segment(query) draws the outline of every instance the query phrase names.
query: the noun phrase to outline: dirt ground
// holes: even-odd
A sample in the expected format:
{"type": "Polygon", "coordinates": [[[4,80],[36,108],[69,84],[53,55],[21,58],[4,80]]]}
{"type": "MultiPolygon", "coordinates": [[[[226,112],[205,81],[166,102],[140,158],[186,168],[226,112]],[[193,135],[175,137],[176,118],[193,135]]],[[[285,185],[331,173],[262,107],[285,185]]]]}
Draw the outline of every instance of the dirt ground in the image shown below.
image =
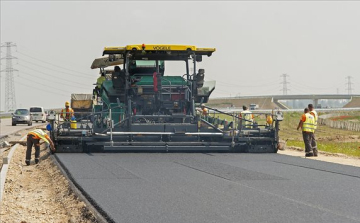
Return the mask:
{"type": "MultiPolygon", "coordinates": [[[[344,165],[348,165],[353,166],[360,167],[360,159],[358,158],[351,157],[341,154],[336,154],[319,151],[318,157],[309,157],[305,159],[310,159],[323,161],[325,162],[336,163],[344,165]]],[[[285,147],[285,149],[283,150],[278,150],[279,155],[280,154],[293,156],[305,158],[305,153],[303,148],[295,147],[285,147]]]]}
{"type": "Polygon", "coordinates": [[[73,223],[82,222],[97,222],[93,214],[88,209],[84,203],[78,199],[69,186],[68,182],[51,160],[49,151],[42,146],[40,163],[35,166],[34,159],[34,148],[30,167],[25,165],[25,156],[26,146],[19,146],[13,156],[9,168],[5,185],[0,215],[0,222],[13,223],[58,223],[69,222],[73,223]]]}

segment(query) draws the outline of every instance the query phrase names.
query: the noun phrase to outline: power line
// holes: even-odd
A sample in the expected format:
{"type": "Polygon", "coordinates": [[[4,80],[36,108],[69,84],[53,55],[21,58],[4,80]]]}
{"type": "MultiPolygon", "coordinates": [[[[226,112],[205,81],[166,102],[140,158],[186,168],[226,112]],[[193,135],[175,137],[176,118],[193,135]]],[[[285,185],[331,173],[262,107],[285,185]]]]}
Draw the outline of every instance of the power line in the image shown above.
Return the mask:
{"type": "MultiPolygon", "coordinates": [[[[33,77],[37,77],[36,82],[39,80],[40,80],[48,81],[52,83],[55,81],[52,79],[48,79],[41,76],[39,76],[36,74],[31,74],[21,71],[21,74],[23,74],[33,77]]],[[[65,86],[70,86],[78,88],[87,89],[91,89],[89,88],[82,87],[82,85],[78,86],[80,85],[73,85],[68,82],[70,81],[62,81],[67,83],[65,83],[58,82],[63,80],[56,80],[56,84],[58,85],[59,84],[65,86]]],[[[34,79],[30,80],[34,82],[34,79]]],[[[62,90],[64,90],[63,88],[62,90]]]]}
{"type": "Polygon", "coordinates": [[[89,75],[85,73],[77,71],[70,69],[60,66],[56,65],[57,64],[50,63],[48,62],[37,58],[21,52],[17,51],[20,54],[28,57],[41,62],[47,64],[63,69],[69,71],[84,75],[86,75],[88,77],[89,75]]]}
{"type": "Polygon", "coordinates": [[[337,86],[335,85],[334,85],[330,87],[311,87],[302,83],[300,84],[299,84],[296,82],[292,82],[292,86],[297,85],[295,86],[299,86],[299,87],[313,90],[314,89],[320,90],[333,89],[337,86]]]}
{"type": "Polygon", "coordinates": [[[1,44],[1,47],[6,47],[6,57],[1,58],[1,60],[5,59],[6,61],[6,66],[5,70],[1,70],[0,72],[4,72],[6,73],[5,80],[5,111],[12,111],[16,109],[16,100],[15,91],[14,78],[13,73],[19,70],[13,69],[12,64],[12,60],[17,58],[12,56],[12,47],[16,47],[16,44],[15,44],[11,42],[6,42],[3,44],[1,44]]]}
{"type": "MultiPolygon", "coordinates": [[[[55,90],[57,90],[61,92],[63,92],[67,90],[68,89],[62,89],[51,86],[52,87],[48,87],[48,85],[45,85],[45,87],[55,90]]],[[[27,80],[31,83],[32,82],[34,82],[34,79],[30,79],[28,78],[22,77],[22,79],[27,80]]],[[[43,90],[47,92],[49,90],[43,90]]],[[[38,81],[39,80],[35,81],[38,82],[38,81]]],[[[41,78],[40,80],[42,80],[41,78]]]]}
{"type": "MultiPolygon", "coordinates": [[[[57,75],[51,75],[50,73],[46,73],[32,68],[28,66],[22,64],[18,64],[21,66],[36,72],[44,74],[48,76],[51,76],[56,78],[56,80],[59,79],[64,80],[70,82],[70,79],[62,78],[57,75]]],[[[73,82],[75,81],[71,80],[71,83],[76,83],[82,85],[83,85],[83,83],[77,82],[73,82]]]]}
{"type": "Polygon", "coordinates": [[[268,82],[264,83],[260,83],[259,82],[264,80],[264,79],[255,81],[252,81],[252,83],[259,83],[255,85],[244,84],[244,82],[240,82],[245,85],[241,85],[235,84],[234,83],[230,81],[228,82],[222,81],[215,79],[211,79],[213,78],[207,80],[212,81],[216,81],[217,84],[221,85],[221,84],[225,85],[229,87],[231,86],[236,87],[262,87],[272,85],[276,86],[277,81],[270,82],[269,83],[267,79],[266,81],[268,82]]]}
{"type": "Polygon", "coordinates": [[[267,83],[267,84],[249,85],[238,85],[225,82],[220,81],[216,81],[217,83],[217,85],[225,86],[231,88],[236,88],[234,87],[241,88],[249,88],[260,87],[275,86],[277,84],[277,80],[276,82],[267,83]]]}
{"type": "Polygon", "coordinates": [[[52,91],[46,90],[32,86],[22,83],[17,81],[16,83],[21,85],[32,89],[36,89],[42,92],[55,94],[56,95],[68,96],[67,97],[70,95],[66,95],[58,92],[54,92],[52,91]]]}
{"type": "MultiPolygon", "coordinates": [[[[16,44],[18,45],[17,50],[21,49],[20,50],[21,52],[33,57],[35,60],[35,58],[39,60],[43,60],[46,62],[47,59],[49,59],[47,56],[45,60],[44,57],[47,54],[40,53],[37,49],[35,50],[30,48],[26,46],[21,44],[16,44]]],[[[56,62],[57,66],[59,66],[59,62],[61,64],[66,64],[67,67],[70,66],[74,67],[74,66],[78,65],[75,60],[71,60],[57,59],[56,62]]],[[[52,62],[48,62],[46,63],[50,63],[52,62]]],[[[75,72],[79,72],[81,71],[77,71],[75,72]]],[[[66,68],[64,69],[68,69],[69,68],[66,68]]]]}
{"type": "Polygon", "coordinates": [[[305,91],[304,90],[300,85],[300,88],[298,88],[298,87],[293,85],[292,88],[302,93],[309,94],[309,92],[305,91]]]}
{"type": "MultiPolygon", "coordinates": [[[[72,76],[77,76],[74,74],[65,72],[54,69],[41,65],[38,64],[33,62],[28,61],[22,58],[19,58],[19,60],[33,65],[39,67],[44,68],[48,70],[54,71],[60,73],[72,76]]],[[[86,75],[81,75],[82,77],[86,75]]],[[[89,77],[89,75],[85,76],[88,77],[89,77]]]]}

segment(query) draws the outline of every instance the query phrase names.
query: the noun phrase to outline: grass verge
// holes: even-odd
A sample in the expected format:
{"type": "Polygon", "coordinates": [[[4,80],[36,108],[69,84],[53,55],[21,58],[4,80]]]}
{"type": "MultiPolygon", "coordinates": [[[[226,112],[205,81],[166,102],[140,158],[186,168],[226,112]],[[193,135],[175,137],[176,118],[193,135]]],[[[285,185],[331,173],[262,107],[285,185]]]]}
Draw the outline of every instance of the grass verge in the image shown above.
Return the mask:
{"type": "MultiPolygon", "coordinates": [[[[360,157],[360,132],[349,131],[347,130],[337,129],[322,125],[317,128],[316,134],[318,150],[333,153],[339,153],[355,157],[360,157]]],[[[280,138],[287,141],[287,146],[294,146],[304,148],[304,142],[303,144],[302,134],[300,130],[295,130],[298,124],[302,113],[298,112],[289,112],[284,114],[284,120],[280,126],[280,138]]],[[[357,115],[350,114],[356,119],[357,115]]],[[[341,115],[347,115],[346,113],[341,115]]]]}

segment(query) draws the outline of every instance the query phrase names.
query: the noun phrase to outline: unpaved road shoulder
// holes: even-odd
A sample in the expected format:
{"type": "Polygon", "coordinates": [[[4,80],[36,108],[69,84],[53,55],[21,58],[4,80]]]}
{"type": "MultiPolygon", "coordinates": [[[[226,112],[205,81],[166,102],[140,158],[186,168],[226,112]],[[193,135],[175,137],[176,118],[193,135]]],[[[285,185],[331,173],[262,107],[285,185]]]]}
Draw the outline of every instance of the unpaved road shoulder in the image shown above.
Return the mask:
{"type": "MultiPolygon", "coordinates": [[[[319,151],[319,156],[317,157],[306,158],[309,159],[318,160],[326,162],[335,163],[345,165],[360,167],[360,160],[359,158],[349,157],[345,155],[341,154],[335,154],[319,151]]],[[[286,149],[284,150],[279,150],[278,153],[280,154],[293,156],[305,158],[305,153],[303,149],[298,147],[286,147],[286,149]]]]}
{"type": "Polygon", "coordinates": [[[5,185],[4,194],[0,215],[1,222],[15,223],[24,222],[22,223],[57,222],[97,222],[92,214],[83,202],[78,199],[69,186],[68,182],[51,160],[49,152],[42,146],[41,151],[41,159],[38,165],[34,165],[34,148],[33,151],[31,165],[29,166],[24,165],[26,146],[19,146],[13,156],[9,169],[5,185]]]}

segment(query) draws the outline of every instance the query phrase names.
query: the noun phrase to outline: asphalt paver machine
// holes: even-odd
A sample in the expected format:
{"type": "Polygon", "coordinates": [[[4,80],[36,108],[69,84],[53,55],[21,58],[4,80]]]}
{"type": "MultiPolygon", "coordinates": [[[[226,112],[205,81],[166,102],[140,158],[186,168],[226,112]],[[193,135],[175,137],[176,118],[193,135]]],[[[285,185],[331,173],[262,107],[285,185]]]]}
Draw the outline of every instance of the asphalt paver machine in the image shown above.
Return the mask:
{"type": "Polygon", "coordinates": [[[92,113],[87,117],[74,123],[62,122],[53,115],[50,119],[52,127],[51,136],[55,142],[56,152],[265,152],[272,153],[277,152],[279,139],[278,135],[279,123],[283,117],[280,111],[264,114],[269,121],[262,125],[254,123],[250,126],[244,126],[245,118],[235,113],[225,112],[207,107],[208,111],[205,116],[198,106],[208,102],[210,94],[215,90],[215,81],[204,81],[205,70],[197,68],[203,59],[212,56],[216,48],[200,48],[190,45],[141,45],[128,45],[124,47],[104,47],[103,57],[94,61],[92,68],[100,68],[101,73],[109,73],[105,68],[109,65],[116,65],[95,95],[92,113]]]}

